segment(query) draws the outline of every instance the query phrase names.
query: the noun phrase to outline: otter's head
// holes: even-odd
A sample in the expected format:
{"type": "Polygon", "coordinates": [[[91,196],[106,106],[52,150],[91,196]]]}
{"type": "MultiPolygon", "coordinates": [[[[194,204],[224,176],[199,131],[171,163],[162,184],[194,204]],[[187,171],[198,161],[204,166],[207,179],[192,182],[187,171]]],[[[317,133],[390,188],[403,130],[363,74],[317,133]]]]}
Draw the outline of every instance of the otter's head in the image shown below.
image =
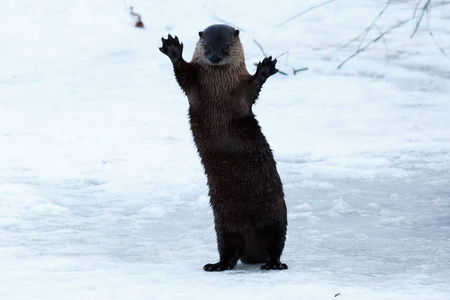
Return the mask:
{"type": "Polygon", "coordinates": [[[197,45],[196,54],[198,59],[202,59],[204,63],[211,65],[224,65],[236,62],[237,61],[243,60],[243,50],[239,38],[239,31],[228,25],[211,25],[204,30],[199,32],[200,39],[197,45]]]}

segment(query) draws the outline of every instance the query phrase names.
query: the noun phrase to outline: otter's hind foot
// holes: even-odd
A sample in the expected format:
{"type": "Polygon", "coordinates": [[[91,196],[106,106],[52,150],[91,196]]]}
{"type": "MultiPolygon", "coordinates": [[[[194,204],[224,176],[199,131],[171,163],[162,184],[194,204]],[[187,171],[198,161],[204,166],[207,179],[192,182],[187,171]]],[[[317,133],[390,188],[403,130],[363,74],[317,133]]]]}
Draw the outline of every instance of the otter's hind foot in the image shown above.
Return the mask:
{"type": "Polygon", "coordinates": [[[219,271],[230,270],[234,268],[235,267],[225,262],[217,262],[219,263],[211,264],[207,264],[202,268],[206,271],[219,271]]]}
{"type": "Polygon", "coordinates": [[[286,264],[279,262],[269,262],[263,265],[262,265],[260,269],[263,270],[281,270],[288,269],[288,266],[286,264]]]}

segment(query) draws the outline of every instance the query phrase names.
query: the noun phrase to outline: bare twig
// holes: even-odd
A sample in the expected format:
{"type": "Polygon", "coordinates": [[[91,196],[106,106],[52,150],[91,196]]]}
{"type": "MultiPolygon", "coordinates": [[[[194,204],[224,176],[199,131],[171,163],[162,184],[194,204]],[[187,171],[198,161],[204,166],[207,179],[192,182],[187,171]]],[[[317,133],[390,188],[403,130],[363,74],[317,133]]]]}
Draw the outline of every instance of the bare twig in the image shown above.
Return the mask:
{"type": "Polygon", "coordinates": [[[429,28],[429,34],[432,38],[436,46],[440,51],[443,55],[449,59],[450,59],[450,58],[444,50],[438,43],[433,34],[431,30],[429,28]]]}
{"type": "Polygon", "coordinates": [[[284,52],[279,55],[275,57],[275,59],[279,59],[278,58],[283,56],[286,55],[287,55],[287,60],[289,56],[289,52],[287,51],[286,51],[284,52]]]}
{"type": "Polygon", "coordinates": [[[144,28],[144,25],[141,19],[141,16],[133,11],[133,7],[131,5],[130,9],[130,13],[136,20],[135,19],[136,24],[135,22],[135,27],[142,28],[144,28]]]}
{"type": "Polygon", "coordinates": [[[327,1],[312,7],[292,17],[281,23],[276,26],[279,27],[283,25],[304,14],[312,10],[321,6],[323,6],[332,2],[337,1],[335,0],[331,0],[327,1]]]}
{"type": "Polygon", "coordinates": [[[356,41],[361,39],[360,45],[359,45],[358,49],[360,49],[362,44],[364,41],[367,35],[370,31],[375,25],[376,21],[382,16],[391,2],[393,0],[389,0],[386,4],[384,8],[382,9],[378,15],[373,21],[363,32],[353,39],[351,40],[346,44],[333,51],[333,52],[326,56],[329,57],[335,53],[338,52],[343,49],[348,47],[351,44],[356,41]],[[362,40],[361,38],[362,36],[362,40]]]}
{"type": "Polygon", "coordinates": [[[405,20],[392,27],[386,31],[382,32],[378,37],[371,41],[367,43],[364,47],[360,48],[350,56],[341,63],[337,68],[338,69],[339,69],[348,61],[366,49],[371,45],[375,43],[381,39],[387,34],[393,30],[407,23],[413,19],[415,18],[413,17],[410,18],[405,20]]]}
{"type": "Polygon", "coordinates": [[[384,7],[377,16],[372,22],[366,29],[362,34],[363,35],[363,39],[361,41],[359,48],[360,48],[363,42],[367,35],[370,31],[375,25],[378,20],[384,13],[390,4],[392,0],[389,0],[384,7]]]}
{"type": "Polygon", "coordinates": [[[415,18],[418,11],[421,3],[422,1],[423,0],[418,0],[415,6],[413,16],[415,18]]]}
{"type": "MultiPolygon", "coordinates": [[[[253,40],[257,46],[258,46],[262,53],[264,57],[267,57],[267,55],[262,46],[254,39],[253,40]]],[[[283,72],[280,70],[278,70],[278,74],[279,73],[286,76],[288,75],[287,73],[283,72]]],[[[281,56],[287,53],[288,52],[285,52],[280,55],[281,56]]]]}
{"type": "Polygon", "coordinates": [[[262,46],[254,39],[253,40],[257,46],[258,46],[262,53],[264,57],[267,57],[267,55],[264,50],[262,46]]]}
{"type": "MultiPolygon", "coordinates": [[[[418,0],[416,4],[411,18],[405,20],[400,22],[396,25],[383,32],[378,27],[376,23],[386,10],[393,0],[388,0],[384,7],[370,25],[360,34],[355,38],[351,40],[346,44],[340,47],[328,55],[326,56],[328,57],[341,50],[347,47],[355,41],[360,40],[360,43],[357,50],[340,64],[337,69],[339,69],[348,61],[365,50],[371,45],[382,39],[385,45],[387,59],[387,63],[389,63],[389,51],[387,43],[384,36],[393,30],[411,21],[415,20],[415,26],[410,38],[413,38],[422,23],[424,15],[429,13],[431,8],[433,7],[446,5],[450,3],[449,1],[442,1],[441,3],[432,5],[432,0],[418,0]],[[365,39],[372,28],[376,28],[379,34],[377,37],[369,42],[365,43],[365,39]]],[[[435,38],[428,24],[428,31],[436,46],[445,57],[450,58],[449,56],[439,44],[435,38]]]]}
{"type": "Polygon", "coordinates": [[[295,75],[299,72],[306,71],[308,70],[307,66],[306,68],[296,69],[294,67],[293,72],[294,76],[295,75]]]}
{"type": "MultiPolygon", "coordinates": [[[[382,40],[385,46],[386,52],[386,63],[388,66],[389,62],[389,50],[388,45],[385,38],[384,37],[383,35],[382,40]]],[[[379,27],[375,25],[375,27],[381,36],[382,33],[379,27]]]]}
{"type": "MultiPolygon", "coordinates": [[[[418,17],[416,21],[416,25],[414,30],[411,36],[409,37],[413,38],[419,27],[422,21],[424,15],[428,12],[429,6],[431,2],[431,0],[427,0],[427,1],[423,7],[422,7],[420,16],[418,17]]],[[[417,9],[416,7],[415,13],[414,11],[413,17],[415,17],[417,9]]],[[[419,2],[420,4],[420,1],[419,2]]]]}

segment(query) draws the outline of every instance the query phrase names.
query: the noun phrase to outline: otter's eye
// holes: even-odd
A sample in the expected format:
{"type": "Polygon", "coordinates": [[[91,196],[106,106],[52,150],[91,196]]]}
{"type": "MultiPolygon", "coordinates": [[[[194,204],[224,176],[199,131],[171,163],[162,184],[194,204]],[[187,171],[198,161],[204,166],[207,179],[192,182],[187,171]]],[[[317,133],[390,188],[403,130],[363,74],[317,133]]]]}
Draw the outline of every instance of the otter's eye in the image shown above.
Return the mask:
{"type": "Polygon", "coordinates": [[[223,52],[228,55],[229,54],[230,46],[229,44],[227,47],[226,45],[223,49],[223,52]]]}

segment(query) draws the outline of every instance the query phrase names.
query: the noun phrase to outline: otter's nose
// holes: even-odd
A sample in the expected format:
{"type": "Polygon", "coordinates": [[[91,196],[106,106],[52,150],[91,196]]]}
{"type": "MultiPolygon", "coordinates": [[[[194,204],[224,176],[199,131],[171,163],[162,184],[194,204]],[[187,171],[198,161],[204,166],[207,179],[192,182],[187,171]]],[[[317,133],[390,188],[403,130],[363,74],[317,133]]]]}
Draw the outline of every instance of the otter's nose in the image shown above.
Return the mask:
{"type": "Polygon", "coordinates": [[[207,58],[213,63],[219,63],[221,59],[220,57],[214,54],[211,55],[207,58]]]}

